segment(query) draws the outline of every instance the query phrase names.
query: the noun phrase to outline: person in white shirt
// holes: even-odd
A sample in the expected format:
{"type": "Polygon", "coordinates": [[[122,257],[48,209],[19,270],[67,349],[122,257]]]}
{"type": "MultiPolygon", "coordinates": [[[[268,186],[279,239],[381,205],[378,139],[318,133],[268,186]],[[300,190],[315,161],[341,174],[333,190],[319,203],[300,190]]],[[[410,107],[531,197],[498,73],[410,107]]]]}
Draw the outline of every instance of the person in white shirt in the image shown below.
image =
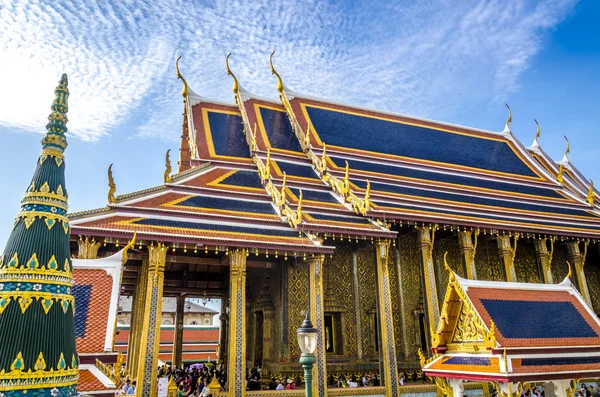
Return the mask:
{"type": "Polygon", "coordinates": [[[284,390],[285,388],[282,383],[281,380],[278,380],[278,384],[277,385],[276,390],[284,390]]]}

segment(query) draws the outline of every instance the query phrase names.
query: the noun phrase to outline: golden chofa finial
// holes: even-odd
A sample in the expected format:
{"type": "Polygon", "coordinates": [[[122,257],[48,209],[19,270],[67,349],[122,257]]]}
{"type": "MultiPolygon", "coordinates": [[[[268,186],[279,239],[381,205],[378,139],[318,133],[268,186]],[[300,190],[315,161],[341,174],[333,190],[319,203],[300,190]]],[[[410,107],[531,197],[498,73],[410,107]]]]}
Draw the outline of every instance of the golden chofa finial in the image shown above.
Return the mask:
{"type": "Polygon", "coordinates": [[[181,95],[185,98],[187,98],[188,94],[188,86],[186,81],[181,74],[179,68],[179,64],[178,66],[179,61],[182,57],[181,55],[177,58],[176,63],[176,70],[177,78],[182,80],[183,86],[181,93],[181,95]]]}
{"type": "Polygon", "coordinates": [[[108,169],[108,183],[109,187],[108,196],[108,202],[111,203],[115,203],[116,201],[115,193],[116,191],[116,187],[113,176],[112,169],[113,164],[111,164],[108,169]]]}
{"type": "Polygon", "coordinates": [[[505,103],[506,106],[508,110],[508,118],[506,124],[506,128],[510,130],[510,124],[512,121],[512,113],[511,109],[507,103],[505,103]]]}
{"type": "Polygon", "coordinates": [[[172,171],[170,157],[170,151],[172,150],[168,149],[166,153],[165,160],[164,183],[167,183],[171,181],[171,177],[170,175],[172,171]]]}
{"type": "Polygon", "coordinates": [[[537,131],[535,137],[536,142],[540,137],[541,133],[541,131],[540,126],[536,119],[534,119],[535,122],[537,127],[537,131]]]}
{"type": "Polygon", "coordinates": [[[568,139],[565,135],[564,137],[566,141],[566,149],[564,154],[564,158],[568,158],[568,154],[570,153],[570,144],[568,139]]]}
{"type": "Polygon", "coordinates": [[[595,195],[594,184],[593,180],[590,180],[590,184],[586,200],[592,206],[594,205],[595,199],[595,195]]]}
{"type": "Polygon", "coordinates": [[[233,90],[234,94],[238,94],[239,92],[239,85],[238,81],[236,77],[231,70],[229,66],[229,61],[228,61],[231,55],[231,53],[229,53],[226,58],[226,64],[227,74],[232,76],[234,81],[233,90]]]}
{"type": "Polygon", "coordinates": [[[275,69],[273,65],[273,57],[275,53],[275,51],[273,51],[270,56],[270,65],[271,73],[275,75],[277,75],[276,76],[278,80],[278,84],[277,89],[279,93],[283,92],[284,88],[283,82],[281,77],[275,69]]]}

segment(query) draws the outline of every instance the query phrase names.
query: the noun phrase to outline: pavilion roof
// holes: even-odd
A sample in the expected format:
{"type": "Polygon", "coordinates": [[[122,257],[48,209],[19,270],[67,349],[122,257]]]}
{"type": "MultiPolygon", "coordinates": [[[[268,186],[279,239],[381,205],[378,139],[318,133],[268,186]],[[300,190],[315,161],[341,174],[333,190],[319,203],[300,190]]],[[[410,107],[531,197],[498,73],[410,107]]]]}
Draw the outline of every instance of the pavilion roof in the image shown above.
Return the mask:
{"type": "Polygon", "coordinates": [[[458,378],[466,380],[485,380],[503,382],[567,379],[600,375],[600,320],[571,283],[569,276],[559,284],[545,284],[497,282],[463,279],[451,271],[444,302],[436,329],[431,329],[433,357],[428,360],[422,357],[423,369],[427,376],[458,378]]]}

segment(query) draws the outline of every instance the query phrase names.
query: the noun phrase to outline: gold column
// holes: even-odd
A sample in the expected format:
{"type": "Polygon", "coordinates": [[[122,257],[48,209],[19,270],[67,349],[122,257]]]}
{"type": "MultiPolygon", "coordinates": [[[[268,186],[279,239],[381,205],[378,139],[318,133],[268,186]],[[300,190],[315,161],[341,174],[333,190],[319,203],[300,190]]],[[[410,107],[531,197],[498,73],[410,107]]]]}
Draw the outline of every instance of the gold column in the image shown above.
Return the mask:
{"type": "Polygon", "coordinates": [[[136,380],[137,380],[136,397],[149,397],[156,396],[157,392],[157,375],[158,359],[160,343],[160,335],[162,304],[164,281],[164,273],[167,249],[164,244],[159,243],[158,245],[152,245],[148,247],[148,274],[146,286],[146,295],[143,309],[143,322],[142,331],[140,336],[139,357],[139,362],[136,380]]]}
{"type": "Polygon", "coordinates": [[[88,236],[83,239],[80,235],[78,242],[78,259],[97,259],[98,255],[97,255],[101,242],[96,242],[95,239],[89,240],[88,236]]]}
{"type": "Polygon", "coordinates": [[[380,362],[380,370],[384,375],[384,380],[386,393],[386,397],[395,397],[399,396],[398,383],[398,378],[393,320],[389,274],[389,256],[390,240],[377,241],[376,247],[377,275],[377,287],[380,318],[380,324],[381,342],[380,347],[383,357],[383,370],[380,362]]]}
{"type": "Polygon", "coordinates": [[[359,282],[358,259],[358,254],[356,250],[353,250],[352,255],[352,264],[354,308],[356,321],[356,327],[355,327],[357,346],[357,356],[358,360],[363,360],[363,342],[361,317],[362,310],[360,296],[359,282]]]}
{"type": "Polygon", "coordinates": [[[136,379],[138,371],[140,359],[139,350],[141,340],[143,336],[142,332],[144,313],[144,308],[146,297],[146,293],[149,262],[148,257],[144,257],[140,268],[138,272],[134,296],[134,300],[132,304],[132,312],[130,322],[130,332],[127,358],[128,372],[132,379],[136,379]]]}
{"type": "Polygon", "coordinates": [[[274,317],[273,310],[263,310],[263,346],[262,359],[263,363],[271,361],[272,339],[272,325],[274,317]]]}
{"type": "Polygon", "coordinates": [[[439,316],[439,308],[437,288],[432,254],[435,235],[435,231],[437,230],[437,225],[430,227],[422,227],[418,229],[418,239],[421,253],[423,269],[427,308],[428,321],[430,329],[437,327],[439,316]]]}
{"type": "Polygon", "coordinates": [[[534,240],[534,245],[536,257],[537,262],[540,267],[542,274],[544,283],[549,284],[555,283],[554,282],[551,265],[553,254],[555,237],[551,237],[550,239],[539,239],[534,240]],[[550,251],[548,251],[547,241],[550,240],[550,251]]]}
{"type": "Polygon", "coordinates": [[[585,260],[586,258],[589,241],[587,240],[583,242],[584,248],[583,254],[581,253],[579,241],[567,241],[566,244],[568,255],[569,261],[574,265],[575,269],[575,273],[579,290],[579,291],[589,305],[591,306],[591,301],[586,279],[584,271],[585,260]]]}
{"type": "Polygon", "coordinates": [[[503,264],[505,276],[506,281],[511,282],[517,282],[516,272],[515,270],[514,263],[516,252],[517,247],[518,235],[514,235],[514,246],[512,246],[510,241],[511,237],[510,235],[497,236],[497,241],[500,258],[503,264]]]}
{"type": "Polygon", "coordinates": [[[327,376],[326,367],[326,353],[324,333],[324,303],[323,280],[323,274],[324,256],[321,255],[308,260],[309,270],[309,283],[310,315],[315,327],[318,331],[317,336],[317,347],[315,352],[316,364],[313,368],[313,391],[312,395],[316,397],[326,397],[327,376]]]}
{"type": "Polygon", "coordinates": [[[231,397],[244,397],[246,393],[246,381],[245,377],[246,371],[246,290],[246,264],[247,250],[235,250],[230,252],[229,256],[230,264],[230,297],[229,342],[229,350],[228,354],[229,362],[227,369],[228,378],[227,383],[228,395],[231,397]]]}
{"type": "Polygon", "coordinates": [[[474,231],[458,231],[458,236],[459,246],[463,253],[464,264],[465,266],[467,278],[473,280],[477,279],[477,274],[476,270],[475,257],[477,246],[477,240],[479,233],[479,228],[474,231]]]}
{"type": "Polygon", "coordinates": [[[176,303],[176,315],[174,323],[175,327],[174,332],[173,351],[172,362],[172,366],[176,367],[180,367],[182,364],[182,353],[183,335],[184,317],[184,313],[185,295],[178,295],[176,303]]]}

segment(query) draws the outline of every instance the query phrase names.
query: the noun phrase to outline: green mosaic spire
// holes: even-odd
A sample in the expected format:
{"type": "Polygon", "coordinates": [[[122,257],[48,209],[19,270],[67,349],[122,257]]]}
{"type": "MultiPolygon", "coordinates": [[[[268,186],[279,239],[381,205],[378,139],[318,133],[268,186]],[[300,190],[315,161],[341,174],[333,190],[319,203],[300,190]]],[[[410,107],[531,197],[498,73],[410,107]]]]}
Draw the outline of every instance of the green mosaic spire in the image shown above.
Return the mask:
{"type": "Polygon", "coordinates": [[[73,279],[69,241],[70,231],[67,216],[67,193],[65,183],[65,166],[63,153],[67,146],[66,136],[68,85],[67,75],[63,74],[56,90],[46,134],[42,140],[42,152],[32,179],[22,201],[21,211],[17,216],[3,255],[0,259],[0,395],[7,397],[51,397],[76,395],[76,386],[78,378],[78,360],[75,349],[73,279]]]}

